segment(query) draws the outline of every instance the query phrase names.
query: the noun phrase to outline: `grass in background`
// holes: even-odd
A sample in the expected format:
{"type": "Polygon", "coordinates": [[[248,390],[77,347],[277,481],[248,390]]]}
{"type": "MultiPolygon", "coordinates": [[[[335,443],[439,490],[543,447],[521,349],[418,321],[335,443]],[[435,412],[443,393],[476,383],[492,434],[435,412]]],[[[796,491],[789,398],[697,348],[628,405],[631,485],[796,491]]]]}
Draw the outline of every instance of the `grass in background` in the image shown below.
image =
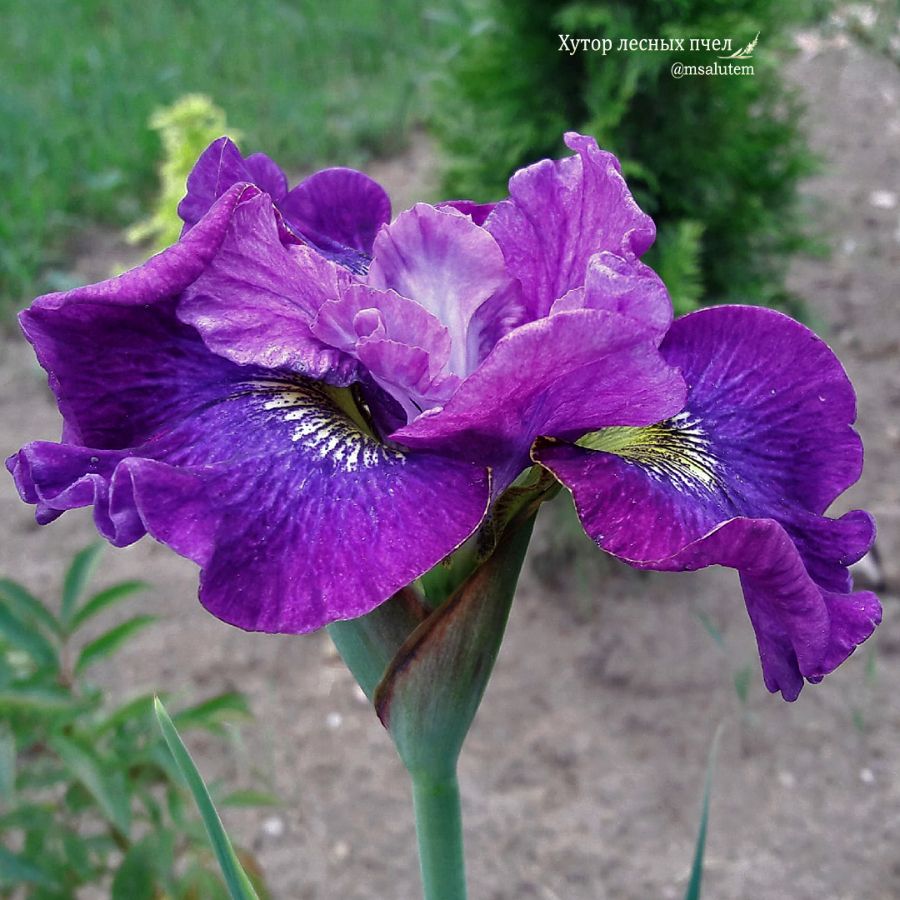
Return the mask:
{"type": "Polygon", "coordinates": [[[64,265],[65,238],[76,225],[92,220],[124,225],[137,220],[155,186],[160,137],[148,126],[153,111],[190,92],[207,93],[243,135],[247,151],[264,150],[287,167],[304,168],[323,162],[358,163],[371,155],[395,150],[417,112],[424,73],[445,36],[441,16],[417,0],[329,0],[256,0],[155,0],[151,4],[107,0],[5,0],[0,55],[0,173],[4,187],[0,195],[0,309],[9,308],[52,283],[52,268],[64,265]]]}

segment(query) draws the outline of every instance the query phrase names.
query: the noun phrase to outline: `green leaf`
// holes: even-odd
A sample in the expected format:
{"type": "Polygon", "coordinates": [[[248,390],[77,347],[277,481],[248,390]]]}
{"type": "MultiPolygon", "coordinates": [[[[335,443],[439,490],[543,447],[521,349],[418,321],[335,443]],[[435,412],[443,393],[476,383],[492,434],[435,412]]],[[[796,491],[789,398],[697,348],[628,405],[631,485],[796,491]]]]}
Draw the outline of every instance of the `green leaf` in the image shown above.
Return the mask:
{"type": "Polygon", "coordinates": [[[403,762],[411,773],[427,773],[440,779],[454,773],[458,754],[478,707],[499,650],[519,574],[534,523],[535,509],[529,505],[501,536],[494,551],[457,590],[414,631],[399,649],[373,696],[377,713],[393,738],[403,762]]]}
{"type": "Polygon", "coordinates": [[[240,692],[226,692],[179,711],[172,717],[177,727],[183,731],[192,728],[203,728],[216,732],[221,731],[221,726],[224,722],[249,719],[251,715],[246,698],[240,692]]]}
{"type": "Polygon", "coordinates": [[[8,685],[0,691],[0,713],[8,713],[16,711],[51,714],[63,711],[73,711],[79,703],[71,693],[60,687],[43,685],[38,683],[8,685]]]}
{"type": "Polygon", "coordinates": [[[25,652],[39,668],[58,668],[58,657],[56,649],[49,639],[40,631],[35,628],[33,624],[23,621],[15,615],[10,607],[0,605],[0,640],[4,640],[9,643],[10,647],[25,652]]]}
{"type": "Polygon", "coordinates": [[[705,779],[700,823],[697,836],[689,884],[685,896],[685,900],[700,900],[703,871],[703,865],[708,828],[709,810],[713,779],[720,740],[724,725],[719,725],[714,735],[709,753],[705,779]]]}
{"type": "Polygon", "coordinates": [[[155,703],[155,712],[165,740],[191,792],[198,807],[227,886],[233,900],[258,900],[258,896],[237,857],[200,774],[162,703],[157,699],[155,703]]]}
{"type": "Polygon", "coordinates": [[[119,771],[109,772],[105,762],[92,754],[88,749],[68,738],[58,735],[50,738],[50,745],[77,780],[91,795],[106,818],[122,836],[127,836],[130,830],[131,817],[130,800],[126,785],[119,771]]]}
{"type": "Polygon", "coordinates": [[[65,575],[63,589],[60,619],[66,631],[70,631],[73,618],[77,604],[84,592],[89,581],[92,576],[104,547],[102,543],[96,542],[77,553],[65,575]]]}
{"type": "Polygon", "coordinates": [[[281,803],[280,799],[272,794],[263,791],[251,789],[243,789],[231,792],[219,800],[220,806],[235,807],[260,807],[277,806],[281,803]]]}
{"type": "Polygon", "coordinates": [[[32,622],[41,626],[50,634],[61,635],[62,629],[59,622],[45,605],[31,594],[24,586],[10,579],[0,578],[0,597],[16,616],[26,622],[32,622]]]}
{"type": "Polygon", "coordinates": [[[126,599],[141,591],[149,589],[150,585],[144,581],[133,580],[119,583],[99,592],[86,601],[84,605],[75,612],[70,623],[70,630],[75,631],[91,618],[113,605],[126,599]]]}
{"type": "Polygon", "coordinates": [[[153,900],[158,896],[160,843],[155,834],[151,834],[132,846],[125,855],[113,879],[111,895],[111,900],[153,900]]]}
{"type": "Polygon", "coordinates": [[[94,736],[99,736],[117,727],[130,721],[137,721],[147,716],[152,712],[153,706],[154,694],[144,694],[138,696],[118,707],[102,720],[93,730],[94,736]]]}
{"type": "Polygon", "coordinates": [[[79,675],[96,662],[115,653],[118,649],[132,637],[151,624],[157,621],[158,617],[150,615],[137,615],[112,628],[94,640],[85,645],[75,666],[75,674],[79,675]]]}
{"type": "Polygon", "coordinates": [[[177,888],[177,897],[181,900],[227,900],[230,894],[216,875],[198,865],[191,865],[181,879],[177,888]]]}
{"type": "Polygon", "coordinates": [[[51,889],[57,886],[52,874],[38,865],[32,860],[14,853],[0,845],[0,885],[7,887],[15,887],[24,884],[31,884],[51,889]]]}

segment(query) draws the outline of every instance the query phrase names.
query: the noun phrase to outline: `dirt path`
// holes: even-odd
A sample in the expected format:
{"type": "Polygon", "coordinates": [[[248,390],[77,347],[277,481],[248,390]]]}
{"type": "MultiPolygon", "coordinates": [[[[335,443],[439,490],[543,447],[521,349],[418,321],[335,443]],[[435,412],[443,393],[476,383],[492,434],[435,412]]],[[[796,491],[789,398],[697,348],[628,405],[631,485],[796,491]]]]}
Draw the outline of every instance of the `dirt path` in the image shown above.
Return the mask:
{"type": "MultiPolygon", "coordinates": [[[[713,803],[706,896],[729,900],[883,900],[900,895],[900,712],[894,685],[900,681],[900,611],[894,596],[886,596],[886,620],[875,641],[835,675],[790,706],[764,692],[735,575],[719,570],[681,576],[645,576],[594,561],[577,573],[594,579],[587,589],[559,591],[527,572],[495,677],[464,754],[461,772],[474,900],[640,900],[681,897],[688,874],[707,748],[718,722],[727,721],[713,803]],[[747,665],[752,671],[747,706],[742,709],[731,679],[747,665]],[[722,635],[722,648],[703,629],[697,614],[706,615],[722,635]],[[866,678],[868,655],[877,650],[874,682],[866,678]]],[[[245,734],[246,753],[213,756],[194,743],[207,773],[261,770],[284,800],[284,809],[227,816],[238,839],[256,847],[276,897],[308,900],[408,900],[419,895],[406,781],[388,740],[322,635],[299,638],[246,635],[214,621],[197,605],[195,567],[147,540],[125,551],[108,552],[103,576],[110,579],[150,574],[157,587],[146,603],[167,617],[100,675],[116,694],[154,689],[189,695],[235,687],[249,693],[258,723],[245,734]]],[[[811,188],[822,224],[836,240],[832,259],[797,263],[791,281],[826,323],[860,393],[860,426],[869,452],[867,475],[850,497],[879,515],[881,552],[891,592],[900,588],[900,365],[900,322],[896,311],[900,213],[884,196],[900,188],[900,70],[888,62],[846,46],[798,59],[790,71],[808,95],[813,143],[829,163],[811,188]]],[[[38,530],[6,480],[0,479],[0,512],[4,525],[0,569],[45,592],[58,587],[62,559],[93,537],[89,516],[70,513],[49,529],[38,530]]],[[[6,345],[0,365],[0,449],[9,453],[26,440],[58,437],[58,420],[27,347],[6,345]]],[[[407,201],[429,190],[428,147],[417,142],[412,157],[375,173],[407,201]]],[[[537,542],[536,562],[558,536],[546,521],[537,542]]],[[[78,269],[87,277],[99,277],[94,256],[78,269]]]]}

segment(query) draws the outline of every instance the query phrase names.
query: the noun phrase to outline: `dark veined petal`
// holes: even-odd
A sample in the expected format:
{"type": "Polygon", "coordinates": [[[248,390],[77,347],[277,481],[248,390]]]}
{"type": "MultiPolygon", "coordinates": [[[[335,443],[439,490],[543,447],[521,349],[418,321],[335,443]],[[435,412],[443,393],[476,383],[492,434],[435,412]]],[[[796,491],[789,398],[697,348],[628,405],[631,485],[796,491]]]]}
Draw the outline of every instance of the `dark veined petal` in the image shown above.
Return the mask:
{"type": "Polygon", "coordinates": [[[305,376],[346,385],[355,379],[358,366],[352,358],[322,343],[309,328],[323,302],[339,297],[341,289],[352,281],[349,273],[306,246],[283,245],[278,233],[277,216],[269,198],[262,193],[236,209],[219,248],[199,277],[192,283],[179,303],[179,318],[197,329],[211,350],[237,363],[286,368],[305,376]]]}
{"type": "Polygon", "coordinates": [[[871,633],[882,615],[876,596],[866,591],[852,593],[847,566],[862,557],[874,541],[874,523],[868,514],[856,510],[834,520],[822,516],[834,498],[859,477],[862,459],[861,443],[851,426],[855,418],[855,395],[845,373],[829,348],[808,329],[778,312],[752,307],[717,307],[697,312],[676,321],[660,348],[665,360],[681,369],[690,389],[685,409],[675,417],[652,427],[609,429],[585,436],[577,446],[543,442],[535,448],[535,459],[552,471],[572,492],[585,530],[602,548],[639,567],[682,571],[720,564],[738,569],[760,650],[766,685],[793,700],[805,679],[816,682],[842,662],[871,633]]]}
{"type": "Polygon", "coordinates": [[[416,302],[446,326],[452,341],[448,368],[452,374],[463,377],[474,370],[497,340],[523,317],[518,287],[507,272],[502,253],[493,238],[467,216],[453,209],[440,210],[426,204],[417,204],[379,232],[373,248],[374,258],[368,272],[368,282],[372,287],[393,291],[416,302]]]}
{"type": "MultiPolygon", "coordinates": [[[[190,234],[146,263],[115,278],[69,291],[41,296],[18,317],[42,367],[49,373],[49,381],[65,421],[66,439],[100,448],[124,447],[139,441],[181,408],[186,399],[176,390],[159,396],[155,405],[145,403],[146,395],[156,390],[154,380],[161,371],[155,361],[162,353],[158,342],[170,339],[170,329],[158,334],[154,322],[171,314],[174,299],[189,286],[218,253],[236,209],[258,197],[258,189],[242,183],[226,192],[190,234]],[[146,383],[134,385],[134,378],[144,378],[146,383]],[[119,389],[125,382],[132,385],[130,390],[119,389]],[[123,350],[117,354],[109,350],[118,346],[123,350]]],[[[178,354],[181,340],[175,334],[169,353],[178,354]]]]}
{"type": "MultiPolygon", "coordinates": [[[[104,325],[105,358],[110,364],[106,390],[99,389],[102,373],[74,373],[98,365],[98,356],[81,357],[81,337],[71,345],[57,382],[65,392],[73,382],[91,386],[96,407],[90,420],[76,423],[86,439],[101,436],[103,445],[40,442],[26,446],[6,461],[22,497],[37,506],[38,521],[46,523],[72,507],[93,506],[98,531],[117,546],[131,543],[146,532],[202,566],[201,601],[217,616],[242,628],[275,632],[302,632],[366,613],[449,554],[476,529],[485,512],[490,491],[486,470],[427,453],[408,453],[375,440],[348,402],[349,392],[285,373],[234,364],[211,353],[193,329],[176,320],[171,304],[121,306],[90,303],[96,325],[112,316],[118,326],[104,325]]],[[[56,350],[57,363],[67,352],[61,344],[56,350]]]]}
{"type": "Polygon", "coordinates": [[[228,137],[221,137],[209,145],[199,157],[187,179],[187,193],[178,205],[178,215],[185,224],[185,232],[191,229],[209,210],[218,198],[234,185],[240,183],[253,183],[272,196],[273,201],[281,200],[287,189],[286,178],[278,166],[264,154],[255,154],[245,160],[236,145],[228,137]]]}
{"type": "Polygon", "coordinates": [[[334,167],[316,172],[292,189],[280,205],[284,214],[292,225],[314,242],[328,242],[371,256],[374,238],[381,226],[389,222],[391,217],[391,204],[387,193],[376,181],[359,171],[341,167],[334,167]]]}
{"type": "Polygon", "coordinates": [[[640,256],[654,241],[655,227],[651,219],[640,210],[629,191],[621,174],[619,163],[613,155],[599,149],[594,139],[568,132],[564,140],[577,155],[556,161],[543,160],[516,173],[509,182],[509,199],[499,202],[484,224],[500,245],[510,271],[521,283],[532,319],[546,316],[555,300],[573,289],[583,285],[589,259],[600,251],[608,251],[626,258],[640,256]]]}
{"type": "Polygon", "coordinates": [[[225,137],[216,140],[202,153],[187,179],[187,193],[178,206],[178,213],[184,222],[184,232],[189,231],[222,193],[238,182],[252,183],[267,193],[283,217],[279,221],[279,236],[286,245],[300,241],[313,247],[323,256],[356,273],[364,273],[370,260],[372,243],[379,227],[390,220],[391,204],[384,189],[364,173],[345,168],[329,168],[313,174],[289,192],[284,172],[267,155],[256,153],[245,159],[233,141],[225,137]]]}
{"type": "Polygon", "coordinates": [[[633,320],[604,310],[579,310],[562,313],[521,326],[501,339],[479,368],[462,383],[443,409],[427,412],[392,435],[395,440],[409,447],[439,449],[495,467],[495,489],[502,490],[529,462],[528,450],[536,436],[574,437],[604,424],[645,424],[676,412],[684,403],[685,385],[677,370],[664,362],[647,331],[633,320]]]}

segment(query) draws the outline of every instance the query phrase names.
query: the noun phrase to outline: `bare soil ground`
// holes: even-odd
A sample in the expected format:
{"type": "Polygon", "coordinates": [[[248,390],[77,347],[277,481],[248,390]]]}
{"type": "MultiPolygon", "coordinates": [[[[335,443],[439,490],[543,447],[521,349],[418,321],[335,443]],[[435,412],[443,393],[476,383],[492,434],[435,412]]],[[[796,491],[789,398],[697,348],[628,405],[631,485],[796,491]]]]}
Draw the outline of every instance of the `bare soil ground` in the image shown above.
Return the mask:
{"type": "MultiPolygon", "coordinates": [[[[896,309],[900,251],[900,69],[855,46],[823,46],[813,39],[790,70],[808,99],[811,139],[827,165],[809,189],[825,233],[834,238],[831,259],[798,261],[791,282],[826,326],[860,393],[860,426],[868,452],[867,474],[842,506],[862,505],[877,513],[884,577],[885,622],[874,640],[837,673],[790,705],[764,691],[735,574],[721,569],[680,576],[640,575],[617,565],[576,557],[569,580],[542,577],[567,558],[569,518],[549,509],[540,528],[496,672],[466,747],[461,768],[473,900],[640,900],[681,897],[688,876],[707,750],[717,724],[727,722],[713,796],[705,897],[729,900],[885,900],[900,896],[900,618],[896,595],[900,587],[900,320],[896,309]],[[741,705],[732,678],[752,666],[748,701],[741,705]],[[698,621],[704,615],[723,636],[721,648],[698,621]]],[[[160,689],[186,698],[234,687],[248,693],[257,719],[244,733],[244,751],[227,754],[200,740],[192,743],[207,776],[262,771],[284,802],[280,810],[228,813],[228,825],[240,841],[256,850],[276,897],[306,900],[414,900],[419,894],[408,786],[390,742],[322,634],[298,638],[243,634],[210,618],[195,601],[196,573],[192,565],[147,540],[132,548],[107,553],[102,578],[149,577],[156,587],[145,603],[166,617],[99,675],[117,697],[160,689]]],[[[63,561],[94,536],[89,515],[73,513],[40,531],[7,480],[0,479],[0,570],[47,594],[59,585],[63,561]]],[[[58,417],[27,347],[12,341],[0,361],[0,449],[6,454],[28,440],[58,438],[58,417]]],[[[417,138],[408,156],[377,168],[401,207],[433,188],[429,145],[417,138]]],[[[126,260],[121,248],[105,244],[79,263],[84,279],[104,276],[112,258],[126,260]]]]}

